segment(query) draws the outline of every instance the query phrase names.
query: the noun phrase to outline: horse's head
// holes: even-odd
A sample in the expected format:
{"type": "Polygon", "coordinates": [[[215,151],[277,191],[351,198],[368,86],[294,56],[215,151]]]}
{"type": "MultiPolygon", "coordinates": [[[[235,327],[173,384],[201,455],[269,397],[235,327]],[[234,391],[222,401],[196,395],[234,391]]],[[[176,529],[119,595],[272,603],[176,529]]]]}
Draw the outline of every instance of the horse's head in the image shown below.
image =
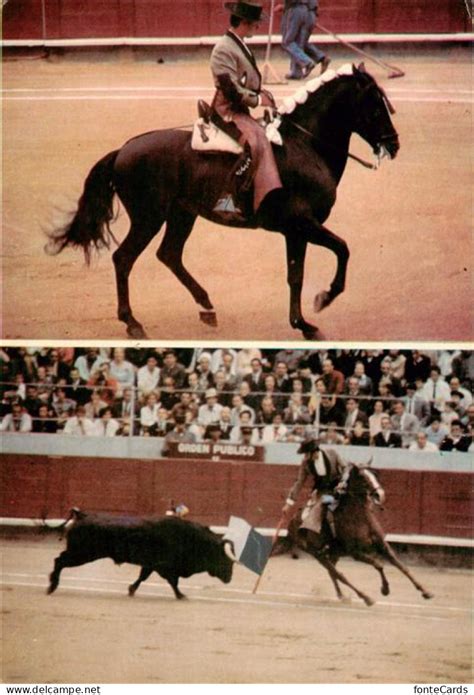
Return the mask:
{"type": "Polygon", "coordinates": [[[351,468],[347,483],[347,493],[354,495],[368,496],[372,498],[375,503],[379,505],[383,504],[385,500],[385,493],[373,471],[369,470],[372,459],[366,464],[351,464],[351,468]]]}
{"type": "Polygon", "coordinates": [[[395,157],[400,147],[398,135],[392,123],[391,116],[395,111],[383,89],[377,84],[373,77],[366,72],[364,65],[360,63],[359,67],[353,66],[353,73],[356,78],[357,88],[355,108],[356,123],[354,129],[359,135],[371,145],[376,155],[380,157],[386,154],[391,158],[395,157]]]}

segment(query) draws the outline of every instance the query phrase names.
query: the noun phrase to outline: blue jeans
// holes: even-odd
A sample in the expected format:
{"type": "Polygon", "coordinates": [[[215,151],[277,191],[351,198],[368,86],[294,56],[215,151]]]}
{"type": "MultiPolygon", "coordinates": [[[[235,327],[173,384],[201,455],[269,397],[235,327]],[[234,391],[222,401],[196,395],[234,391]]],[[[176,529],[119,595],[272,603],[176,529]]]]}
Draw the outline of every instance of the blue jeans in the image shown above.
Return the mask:
{"type": "Polygon", "coordinates": [[[306,5],[297,5],[289,8],[284,13],[281,26],[282,36],[282,47],[291,55],[290,74],[296,77],[301,76],[302,68],[310,64],[312,61],[317,63],[323,60],[325,54],[316,47],[308,44],[315,21],[315,12],[309,10],[306,5]]]}

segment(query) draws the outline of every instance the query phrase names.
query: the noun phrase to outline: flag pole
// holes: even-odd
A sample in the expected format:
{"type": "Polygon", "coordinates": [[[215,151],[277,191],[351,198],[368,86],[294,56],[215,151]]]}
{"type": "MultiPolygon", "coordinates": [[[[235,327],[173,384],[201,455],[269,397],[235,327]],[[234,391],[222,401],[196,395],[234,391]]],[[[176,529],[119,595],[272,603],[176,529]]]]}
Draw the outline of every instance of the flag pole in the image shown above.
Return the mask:
{"type": "MultiPolygon", "coordinates": [[[[280,531],[286,522],[286,516],[287,515],[283,514],[280,519],[275,530],[275,532],[272,538],[272,551],[278,539],[280,531]]],[[[254,587],[252,591],[252,595],[256,593],[263,575],[265,568],[262,572],[258,577],[254,587]]]]}
{"type": "Polygon", "coordinates": [[[269,29],[265,57],[265,61],[262,67],[263,84],[288,84],[285,80],[281,79],[275,70],[271,63],[270,58],[273,28],[275,0],[271,0],[269,23],[269,29]],[[271,82],[269,78],[269,73],[273,79],[271,82]]]}

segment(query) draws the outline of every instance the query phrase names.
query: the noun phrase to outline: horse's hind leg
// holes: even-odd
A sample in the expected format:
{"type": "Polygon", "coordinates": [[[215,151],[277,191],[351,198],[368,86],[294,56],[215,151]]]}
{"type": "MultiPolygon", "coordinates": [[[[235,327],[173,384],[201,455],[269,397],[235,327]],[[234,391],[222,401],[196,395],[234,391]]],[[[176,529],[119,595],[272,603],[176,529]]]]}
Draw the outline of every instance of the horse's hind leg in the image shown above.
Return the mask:
{"type": "Polygon", "coordinates": [[[200,317],[204,322],[214,326],[217,324],[214,308],[206,291],[192,276],[183,265],[182,258],[184,246],[192,231],[196,216],[175,204],[169,211],[165,234],[157,254],[158,259],[168,267],[188,290],[198,304],[202,306],[205,311],[200,313],[200,317]]]}
{"type": "Polygon", "coordinates": [[[337,580],[350,588],[369,606],[373,605],[374,601],[368,596],[359,590],[352,584],[350,583],[342,573],[338,571],[334,565],[325,554],[314,553],[316,558],[327,570],[337,591],[337,580]]]}
{"type": "Polygon", "coordinates": [[[433,598],[433,594],[425,589],[414,577],[411,573],[399,559],[393,550],[387,542],[383,541],[380,551],[384,556],[408,578],[425,599],[433,598]]]}
{"type": "Polygon", "coordinates": [[[379,573],[382,581],[381,587],[381,591],[382,595],[386,596],[390,594],[390,589],[388,581],[384,572],[384,568],[381,562],[380,562],[375,558],[361,552],[352,553],[352,557],[356,560],[370,565],[374,567],[379,573]]]}
{"type": "Polygon", "coordinates": [[[113,260],[115,268],[118,303],[118,319],[127,324],[127,334],[133,338],[143,339],[147,337],[142,325],[133,316],[129,298],[129,286],[128,279],[132,268],[139,255],[142,253],[161,227],[163,220],[158,220],[154,222],[133,221],[128,235],[113,255],[113,260]]]}

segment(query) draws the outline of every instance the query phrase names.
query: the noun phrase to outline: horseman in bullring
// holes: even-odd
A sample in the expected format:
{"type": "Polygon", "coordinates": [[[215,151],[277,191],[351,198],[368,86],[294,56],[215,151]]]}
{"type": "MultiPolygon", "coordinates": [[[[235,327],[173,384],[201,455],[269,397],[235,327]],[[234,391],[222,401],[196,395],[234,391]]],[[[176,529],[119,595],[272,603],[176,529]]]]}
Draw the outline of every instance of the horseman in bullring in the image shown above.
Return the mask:
{"type": "Polygon", "coordinates": [[[275,102],[271,93],[262,88],[262,78],[254,55],[243,39],[252,37],[257,30],[262,17],[262,6],[256,3],[239,0],[238,2],[226,2],[225,6],[230,12],[230,28],[212,50],[210,66],[216,88],[216,92],[212,104],[212,108],[226,125],[225,130],[243,147],[243,153],[232,170],[227,190],[223,191],[214,209],[217,212],[240,215],[241,211],[239,207],[241,194],[254,183],[253,212],[257,212],[269,192],[282,188],[282,184],[271,145],[267,138],[263,127],[250,114],[250,110],[259,106],[275,108],[275,102]]]}

